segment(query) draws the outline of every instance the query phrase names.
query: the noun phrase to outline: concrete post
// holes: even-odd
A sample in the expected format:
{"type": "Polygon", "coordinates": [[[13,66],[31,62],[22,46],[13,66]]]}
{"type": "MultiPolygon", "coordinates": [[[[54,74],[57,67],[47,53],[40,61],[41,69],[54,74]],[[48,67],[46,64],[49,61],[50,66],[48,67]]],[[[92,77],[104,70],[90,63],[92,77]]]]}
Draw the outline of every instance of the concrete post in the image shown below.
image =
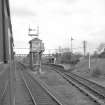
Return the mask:
{"type": "Polygon", "coordinates": [[[32,71],[33,69],[33,54],[34,53],[30,52],[30,67],[32,71]]]}
{"type": "Polygon", "coordinates": [[[42,52],[40,52],[39,55],[39,65],[40,65],[39,70],[40,74],[42,71],[42,64],[41,60],[42,52]]]}
{"type": "Polygon", "coordinates": [[[89,57],[88,68],[90,72],[90,67],[91,69],[90,64],[90,54],[88,54],[89,57]]]}

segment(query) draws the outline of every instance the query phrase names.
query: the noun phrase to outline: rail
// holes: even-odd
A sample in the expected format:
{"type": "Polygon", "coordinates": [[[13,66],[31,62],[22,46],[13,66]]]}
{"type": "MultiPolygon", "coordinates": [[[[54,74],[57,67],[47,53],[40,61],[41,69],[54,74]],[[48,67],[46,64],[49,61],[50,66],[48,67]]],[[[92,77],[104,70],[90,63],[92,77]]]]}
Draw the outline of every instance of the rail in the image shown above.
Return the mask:
{"type": "Polygon", "coordinates": [[[66,70],[62,69],[64,68],[58,65],[54,65],[50,64],[49,66],[54,67],[54,69],[52,70],[54,70],[61,75],[63,75],[61,76],[67,80],[67,81],[71,83],[76,87],[78,88],[83,92],[89,96],[95,101],[98,103],[100,104],[98,105],[105,105],[105,87],[102,86],[89,80],[79,76],[71,72],[69,73],[64,71],[66,70]]]}
{"type": "Polygon", "coordinates": [[[22,76],[27,87],[35,103],[35,105],[62,105],[59,100],[57,100],[52,94],[51,96],[51,92],[46,89],[44,89],[46,88],[42,86],[40,82],[39,84],[39,81],[34,78],[30,73],[27,72],[29,71],[25,71],[24,68],[24,67],[27,68],[22,64],[20,64],[22,70],[21,71],[22,76]]]}

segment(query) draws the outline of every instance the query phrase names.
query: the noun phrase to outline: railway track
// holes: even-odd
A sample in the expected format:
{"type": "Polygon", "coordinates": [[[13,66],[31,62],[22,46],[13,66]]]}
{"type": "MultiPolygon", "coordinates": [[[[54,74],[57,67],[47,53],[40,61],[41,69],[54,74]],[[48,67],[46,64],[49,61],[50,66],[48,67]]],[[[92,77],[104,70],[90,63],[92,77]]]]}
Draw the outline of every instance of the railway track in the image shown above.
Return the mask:
{"type": "Polygon", "coordinates": [[[87,95],[94,101],[100,105],[105,105],[105,87],[99,85],[91,81],[77,75],[72,73],[72,72],[69,73],[64,71],[63,67],[55,65],[48,65],[52,67],[53,67],[56,72],[63,76],[63,78],[65,78],[68,82],[76,87],[82,92],[87,95]]]}
{"type": "Polygon", "coordinates": [[[17,70],[17,67],[15,72],[16,78],[16,86],[15,99],[16,97],[15,101],[15,105],[36,105],[34,102],[34,101],[31,95],[30,90],[29,90],[25,80],[21,73],[20,68],[19,70],[19,66],[17,70]]]}
{"type": "Polygon", "coordinates": [[[52,95],[51,94],[49,91],[46,91],[48,90],[43,87],[42,86],[37,80],[34,80],[36,79],[32,77],[31,74],[29,74],[26,70],[25,72],[24,67],[21,66],[23,65],[20,65],[22,70],[20,70],[20,74],[22,78],[23,83],[24,81],[24,86],[27,88],[28,92],[29,93],[31,98],[33,102],[33,104],[31,105],[63,105],[58,101],[60,100],[58,100],[52,95]]]}

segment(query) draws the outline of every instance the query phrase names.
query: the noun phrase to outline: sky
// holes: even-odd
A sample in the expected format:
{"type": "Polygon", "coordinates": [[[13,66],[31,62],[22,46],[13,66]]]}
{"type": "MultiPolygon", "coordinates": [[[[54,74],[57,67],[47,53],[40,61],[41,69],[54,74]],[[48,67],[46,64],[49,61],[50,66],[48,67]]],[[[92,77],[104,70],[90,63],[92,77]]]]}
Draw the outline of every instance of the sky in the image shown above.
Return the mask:
{"type": "MultiPolygon", "coordinates": [[[[29,44],[28,42],[33,38],[29,36],[28,35],[28,30],[29,26],[36,29],[38,24],[39,26],[39,32],[40,30],[39,38],[42,39],[45,45],[45,49],[46,49],[50,52],[54,49],[58,49],[59,47],[64,48],[68,47],[69,49],[71,46],[71,36],[74,40],[72,42],[72,47],[74,48],[73,50],[79,51],[83,51],[83,40],[87,41],[87,52],[91,52],[95,50],[99,45],[100,43],[104,43],[105,41],[105,0],[10,0],[11,17],[12,23],[14,40],[15,48],[25,48],[29,48],[29,44]]],[[[19,49],[15,51],[18,53],[25,53],[28,52],[24,49],[25,50],[19,49]]]]}

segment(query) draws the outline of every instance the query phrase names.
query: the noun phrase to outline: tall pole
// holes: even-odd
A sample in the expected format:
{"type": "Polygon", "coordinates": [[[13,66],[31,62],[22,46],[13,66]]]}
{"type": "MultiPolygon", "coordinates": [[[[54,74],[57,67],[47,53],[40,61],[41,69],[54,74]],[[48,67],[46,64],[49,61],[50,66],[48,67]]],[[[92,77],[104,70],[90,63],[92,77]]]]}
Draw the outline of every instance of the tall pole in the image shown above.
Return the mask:
{"type": "Polygon", "coordinates": [[[39,73],[42,73],[42,64],[41,60],[42,52],[40,52],[39,55],[39,73]]]}
{"type": "Polygon", "coordinates": [[[84,39],[83,44],[83,45],[84,57],[86,54],[86,41],[84,39]]]}
{"type": "Polygon", "coordinates": [[[33,69],[33,57],[32,46],[32,42],[30,42],[30,68],[33,69]]]}
{"type": "Polygon", "coordinates": [[[89,64],[88,66],[89,72],[91,67],[90,66],[90,53],[88,54],[89,58],[89,63],[87,64],[89,64]]]}
{"type": "Polygon", "coordinates": [[[71,53],[73,53],[72,44],[73,39],[74,40],[71,36],[71,53]]]}
{"type": "Polygon", "coordinates": [[[37,34],[39,37],[39,24],[37,27],[37,34]]]}

